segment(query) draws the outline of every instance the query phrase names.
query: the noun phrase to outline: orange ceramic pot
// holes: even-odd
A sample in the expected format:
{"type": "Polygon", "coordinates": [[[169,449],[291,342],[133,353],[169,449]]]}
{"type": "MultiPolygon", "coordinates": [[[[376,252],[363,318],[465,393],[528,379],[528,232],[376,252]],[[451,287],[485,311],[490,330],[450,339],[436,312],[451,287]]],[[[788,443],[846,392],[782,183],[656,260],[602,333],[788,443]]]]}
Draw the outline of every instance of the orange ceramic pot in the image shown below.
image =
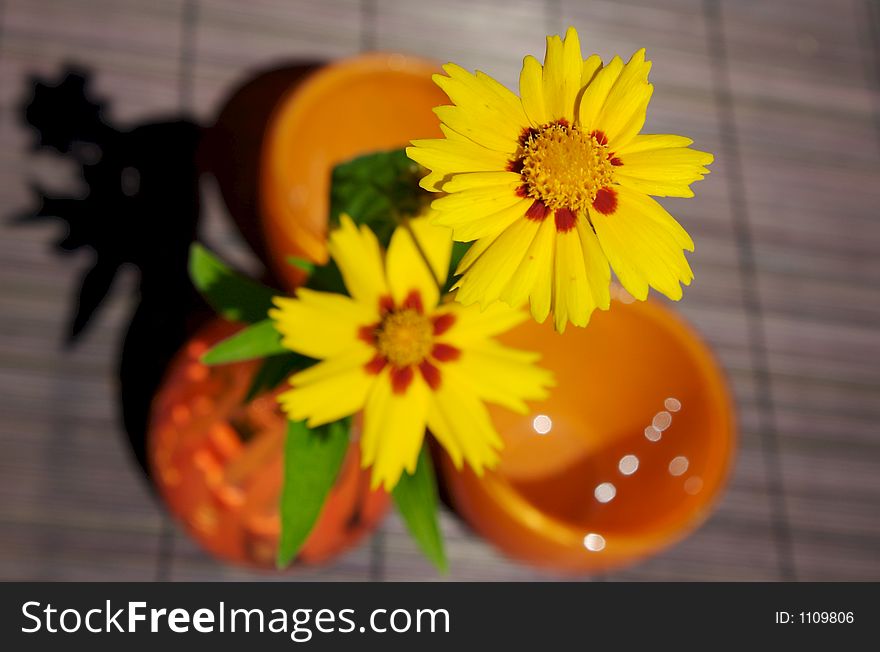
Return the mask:
{"type": "Polygon", "coordinates": [[[263,141],[259,195],[260,215],[269,264],[285,285],[292,288],[302,282],[302,272],[285,261],[293,254],[323,264],[327,259],[326,241],[331,171],[335,165],[363,154],[405,147],[411,139],[441,136],[438,121],[431,108],[448,102],[448,97],[431,81],[431,74],[440,70],[435,63],[397,54],[368,54],[340,61],[315,70],[289,91],[276,106],[263,141]]]}
{"type": "MultiPolygon", "coordinates": [[[[283,455],[286,423],[275,399],[277,392],[266,393],[247,403],[242,402],[259,363],[255,362],[206,367],[198,359],[212,344],[234,333],[237,327],[218,319],[205,326],[174,358],[153,403],[147,441],[149,462],[155,482],[168,508],[203,548],[222,559],[267,569],[273,569],[281,525],[278,506],[283,476],[283,455]]],[[[376,526],[386,512],[389,501],[386,492],[369,490],[369,473],[360,469],[358,443],[352,443],[339,475],[315,527],[296,561],[317,564],[343,552],[376,526]]]]}
{"type": "Polygon", "coordinates": [[[722,490],[734,452],[734,419],[731,401],[721,370],[695,332],[670,310],[656,301],[632,303],[614,300],[610,311],[594,313],[588,328],[570,327],[560,336],[549,326],[529,321],[500,338],[509,345],[542,352],[542,364],[555,372],[556,386],[547,400],[533,405],[526,416],[495,408],[491,415],[506,444],[499,467],[479,478],[470,471],[458,472],[445,456],[442,462],[443,478],[454,506],[474,528],[508,555],[538,566],[562,572],[599,572],[626,565],[660,550],[690,532],[704,520],[722,490]]]}
{"type": "Polygon", "coordinates": [[[295,61],[256,72],[228,95],[217,113],[214,123],[205,129],[198,153],[198,162],[201,170],[211,173],[216,179],[218,188],[236,227],[255,254],[264,262],[268,259],[258,197],[260,181],[264,175],[262,168],[262,154],[271,117],[282,100],[308,76],[320,67],[320,62],[295,61]]]}

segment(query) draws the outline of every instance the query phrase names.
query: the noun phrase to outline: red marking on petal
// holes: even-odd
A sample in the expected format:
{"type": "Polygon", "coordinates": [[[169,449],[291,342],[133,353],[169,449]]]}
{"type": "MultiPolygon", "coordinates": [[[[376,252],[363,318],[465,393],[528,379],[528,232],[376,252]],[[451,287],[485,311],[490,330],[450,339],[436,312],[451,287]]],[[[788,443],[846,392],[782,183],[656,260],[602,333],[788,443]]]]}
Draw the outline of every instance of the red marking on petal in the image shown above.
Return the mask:
{"type": "Polygon", "coordinates": [[[610,164],[613,166],[622,166],[623,164],[622,160],[619,157],[615,156],[611,156],[609,159],[610,164]]]}
{"type": "Polygon", "coordinates": [[[607,136],[603,131],[599,130],[594,130],[591,134],[592,137],[595,138],[599,145],[603,145],[603,146],[608,144],[608,140],[607,136]]]}
{"type": "Polygon", "coordinates": [[[454,323],[456,319],[455,315],[448,313],[444,313],[433,317],[433,334],[436,336],[440,335],[449,330],[454,323]]]}
{"type": "Polygon", "coordinates": [[[517,196],[524,198],[528,197],[528,187],[524,184],[517,188],[515,192],[517,196]]]}
{"type": "Polygon", "coordinates": [[[377,324],[368,325],[360,327],[358,331],[358,338],[368,344],[374,345],[376,341],[376,331],[379,326],[378,322],[377,324]]]}
{"type": "Polygon", "coordinates": [[[417,290],[411,290],[404,300],[401,307],[406,309],[410,309],[422,314],[425,312],[420,294],[417,290]]]}
{"type": "Polygon", "coordinates": [[[609,187],[605,187],[597,191],[596,197],[593,202],[593,208],[600,213],[607,215],[613,214],[616,210],[618,202],[616,191],[609,187]]]}
{"type": "Polygon", "coordinates": [[[451,345],[443,343],[438,343],[433,346],[431,354],[433,358],[441,362],[449,362],[457,360],[460,357],[461,353],[460,349],[451,345]]]}
{"type": "Polygon", "coordinates": [[[568,120],[564,118],[561,118],[556,121],[557,126],[558,125],[566,128],[570,126],[570,124],[568,120]]]}
{"type": "Polygon", "coordinates": [[[535,200],[526,212],[524,216],[528,219],[536,221],[543,221],[549,213],[550,209],[540,200],[535,200]]]}
{"type": "Polygon", "coordinates": [[[523,170],[524,163],[522,159],[518,157],[518,159],[511,160],[508,162],[507,169],[508,171],[518,173],[516,174],[521,174],[523,170]]]}
{"type": "Polygon", "coordinates": [[[387,359],[380,354],[376,354],[371,360],[364,365],[364,368],[367,373],[374,374],[380,373],[387,363],[387,359]]]}
{"type": "Polygon", "coordinates": [[[379,298],[379,311],[380,315],[384,315],[384,314],[393,310],[395,306],[394,307],[394,302],[391,296],[386,295],[379,298]]]}
{"type": "Polygon", "coordinates": [[[563,233],[571,231],[576,226],[576,215],[570,208],[560,208],[555,211],[555,220],[557,231],[563,233]]]}
{"type": "Polygon", "coordinates": [[[519,140],[519,145],[523,146],[527,143],[529,139],[536,135],[537,135],[537,130],[527,127],[522,130],[519,140]]]}
{"type": "Polygon", "coordinates": [[[441,381],[441,374],[439,369],[427,360],[423,360],[419,365],[419,369],[424,379],[432,390],[436,390],[439,388],[441,381]]]}
{"type": "Polygon", "coordinates": [[[405,367],[392,367],[390,371],[390,376],[393,394],[404,394],[414,378],[414,373],[412,365],[405,367]]]}

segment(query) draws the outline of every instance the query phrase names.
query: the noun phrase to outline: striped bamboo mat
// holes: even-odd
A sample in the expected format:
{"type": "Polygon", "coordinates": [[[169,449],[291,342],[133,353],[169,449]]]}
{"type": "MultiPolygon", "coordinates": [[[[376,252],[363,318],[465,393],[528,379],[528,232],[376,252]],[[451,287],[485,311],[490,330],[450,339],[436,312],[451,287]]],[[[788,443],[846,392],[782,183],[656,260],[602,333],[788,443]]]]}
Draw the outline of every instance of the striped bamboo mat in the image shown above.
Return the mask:
{"type": "MultiPolygon", "coordinates": [[[[741,426],[740,451],[730,487],[718,510],[696,534],[656,558],[606,578],[614,580],[787,579],[820,580],[880,580],[880,226],[880,8],[871,0],[664,0],[438,0],[430,3],[399,0],[77,0],[0,0],[0,205],[6,215],[29,208],[28,183],[35,178],[56,189],[74,184],[74,171],[51,156],[27,152],[31,137],[20,125],[19,107],[29,74],[55,75],[70,60],[93,70],[96,92],[111,102],[111,119],[125,125],[186,112],[205,121],[234,86],[277,61],[336,58],[366,49],[405,51],[480,68],[513,86],[522,54],[543,52],[543,35],[577,25],[585,48],[607,56],[646,47],[655,64],[650,131],[684,131],[718,157],[696,200],[668,202],[699,244],[692,261],[698,280],[678,307],[712,345],[728,373],[736,396],[741,426]]],[[[84,341],[69,352],[61,348],[70,294],[89,255],[60,259],[47,247],[58,227],[12,228],[3,220],[0,254],[0,579],[279,579],[222,566],[201,553],[163,514],[125,451],[115,404],[115,360],[133,304],[134,275],[124,271],[84,341]]],[[[371,541],[325,568],[284,575],[282,579],[431,579],[433,574],[394,516],[371,541]]],[[[449,515],[444,515],[453,579],[528,579],[546,577],[501,557],[449,515]]],[[[206,234],[232,258],[246,265],[249,258],[228,222],[214,186],[205,189],[206,234]]]]}

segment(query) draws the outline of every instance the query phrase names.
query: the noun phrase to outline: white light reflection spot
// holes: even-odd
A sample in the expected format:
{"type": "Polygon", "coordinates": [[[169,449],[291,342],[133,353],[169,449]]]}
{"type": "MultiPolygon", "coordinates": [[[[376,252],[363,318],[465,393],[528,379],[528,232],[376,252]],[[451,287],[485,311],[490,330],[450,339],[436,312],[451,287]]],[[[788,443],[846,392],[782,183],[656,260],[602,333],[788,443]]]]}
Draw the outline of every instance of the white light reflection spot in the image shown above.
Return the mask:
{"type": "Polygon", "coordinates": [[[550,432],[552,428],[552,421],[550,417],[541,413],[535,417],[533,421],[533,428],[537,434],[544,435],[550,432]]]}
{"type": "Polygon", "coordinates": [[[615,485],[609,482],[605,482],[596,486],[594,493],[596,500],[601,503],[609,503],[616,495],[616,489],[615,485]]]}
{"type": "Polygon", "coordinates": [[[681,408],[681,402],[677,399],[673,397],[669,397],[664,402],[664,407],[670,412],[678,412],[681,408]]]}
{"type": "Polygon", "coordinates": [[[691,495],[696,495],[702,490],[703,486],[703,482],[701,478],[697,476],[692,476],[687,479],[684,484],[684,488],[685,492],[691,495]]]}
{"type": "Polygon", "coordinates": [[[395,71],[402,70],[406,67],[407,61],[406,57],[400,54],[395,53],[389,56],[388,59],[387,64],[390,69],[395,71]]]}
{"type": "Polygon", "coordinates": [[[662,432],[670,426],[672,421],[672,417],[670,413],[666,411],[661,411],[656,414],[653,419],[652,424],[655,429],[662,432]]]}
{"type": "Polygon", "coordinates": [[[663,434],[652,425],[651,426],[646,427],[644,433],[646,438],[650,441],[655,442],[660,440],[663,434]]]}
{"type": "Polygon", "coordinates": [[[677,456],[670,461],[669,466],[669,473],[674,476],[681,476],[688,470],[689,462],[687,458],[683,456],[677,456]]]}
{"type": "Polygon", "coordinates": [[[624,456],[620,459],[618,467],[621,474],[626,475],[632,475],[638,468],[639,464],[639,460],[636,455],[629,454],[624,456]]]}
{"type": "Polygon", "coordinates": [[[597,552],[603,550],[606,544],[604,537],[595,533],[589,533],[584,538],[584,545],[586,549],[593,552],[597,552]]]}

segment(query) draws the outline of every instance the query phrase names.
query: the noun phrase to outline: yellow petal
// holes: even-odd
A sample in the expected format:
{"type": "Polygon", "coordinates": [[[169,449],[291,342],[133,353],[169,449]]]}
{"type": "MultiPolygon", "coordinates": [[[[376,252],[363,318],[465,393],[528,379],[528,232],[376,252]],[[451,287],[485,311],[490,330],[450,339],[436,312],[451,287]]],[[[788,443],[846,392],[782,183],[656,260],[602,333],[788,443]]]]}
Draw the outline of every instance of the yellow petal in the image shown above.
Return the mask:
{"type": "Polygon", "coordinates": [[[556,242],[555,235],[556,231],[554,221],[547,218],[542,226],[537,239],[541,240],[544,244],[542,249],[541,258],[535,268],[536,274],[529,296],[530,311],[534,319],[539,323],[543,323],[552,309],[553,301],[553,284],[555,249],[556,242]]]}
{"type": "Polygon", "coordinates": [[[465,109],[455,106],[439,106],[434,108],[434,112],[443,123],[459,134],[486,148],[505,153],[512,156],[518,147],[519,132],[513,135],[511,129],[500,129],[497,124],[478,114],[471,114],[465,109]]]}
{"type": "Polygon", "coordinates": [[[520,103],[512,101],[515,97],[508,90],[506,95],[498,89],[501,85],[485,75],[479,76],[472,75],[459,66],[450,63],[443,67],[448,76],[434,75],[433,80],[450,98],[455,106],[451,107],[436,107],[435,112],[445,124],[479,144],[501,151],[512,151],[527,120],[520,103]]]}
{"type": "Polygon", "coordinates": [[[614,57],[610,62],[596,73],[592,81],[583,92],[578,106],[579,110],[579,124],[585,131],[592,131],[597,128],[596,119],[603,107],[609,92],[623,69],[623,61],[618,57],[614,57]]]}
{"type": "Polygon", "coordinates": [[[465,208],[454,211],[437,211],[434,220],[435,224],[452,227],[454,240],[462,242],[467,242],[487,237],[494,238],[516,220],[523,217],[533,200],[519,198],[517,202],[503,209],[487,214],[465,208]]]}
{"type": "Polygon", "coordinates": [[[583,62],[578,35],[575,29],[570,27],[567,31],[564,41],[558,36],[547,37],[547,47],[543,72],[543,89],[546,117],[550,120],[566,119],[573,124],[576,99],[581,87],[580,83],[583,69],[583,62]]]}
{"type": "Polygon", "coordinates": [[[590,214],[603,250],[620,283],[637,300],[647,300],[648,284],[642,269],[636,258],[637,254],[631,243],[627,242],[616,226],[613,220],[617,213],[609,219],[592,211],[590,214]]]}
{"type": "Polygon", "coordinates": [[[330,380],[335,376],[356,368],[361,368],[375,356],[375,348],[361,341],[356,341],[346,350],[336,355],[295,373],[289,379],[292,386],[300,387],[330,380]]]}
{"type": "Polygon", "coordinates": [[[639,153],[651,150],[687,147],[693,143],[692,139],[683,136],[670,134],[641,134],[636,136],[626,144],[617,148],[615,154],[622,155],[626,155],[639,153]]]}
{"type": "Polygon", "coordinates": [[[553,219],[546,219],[541,222],[536,234],[528,250],[500,296],[501,300],[512,306],[521,306],[529,297],[531,313],[537,322],[542,323],[550,312],[552,294],[550,276],[555,247],[555,225],[553,219]]]}
{"type": "Polygon", "coordinates": [[[498,461],[497,451],[503,446],[500,438],[494,428],[484,404],[461,384],[461,378],[444,368],[440,388],[433,394],[427,417],[428,426],[440,444],[446,449],[457,468],[461,468],[463,459],[480,475],[485,468],[494,466],[498,461]]]}
{"type": "Polygon", "coordinates": [[[282,343],[286,348],[313,358],[322,359],[337,355],[351,347],[357,340],[358,329],[363,325],[375,322],[378,318],[378,305],[361,304],[344,295],[319,292],[300,287],[295,298],[276,297],[272,302],[278,307],[271,309],[268,313],[282,337],[282,343]]]}
{"type": "Polygon", "coordinates": [[[558,35],[546,37],[546,49],[543,68],[542,88],[543,92],[546,115],[549,121],[557,120],[566,117],[564,98],[565,92],[564,85],[564,44],[558,35]]]}
{"type": "Polygon", "coordinates": [[[510,119],[516,123],[520,131],[528,125],[528,118],[523,108],[521,100],[512,91],[490,76],[478,70],[475,73],[475,78],[489,90],[493,91],[505,108],[504,111],[510,119]]]}
{"type": "MultiPolygon", "coordinates": [[[[433,172],[437,181],[441,181],[451,174],[466,172],[480,172],[505,171],[509,161],[509,156],[481,146],[468,139],[429,139],[412,141],[413,146],[406,149],[408,157],[433,172]]],[[[440,189],[428,182],[426,176],[419,185],[429,190],[436,191],[440,189]]],[[[446,128],[448,133],[455,133],[446,128]]]]}
{"type": "Polygon", "coordinates": [[[641,130],[644,124],[648,104],[654,88],[647,80],[652,63],[645,60],[645,50],[640,48],[623,68],[609,92],[598,115],[595,119],[595,127],[605,133],[612,151],[624,145],[641,130]]]}
{"type": "Polygon", "coordinates": [[[298,421],[306,419],[308,427],[316,427],[351,415],[363,408],[369,391],[376,377],[365,372],[364,365],[372,354],[364,346],[317,364],[291,377],[290,382],[293,388],[281,394],[278,399],[290,420],[298,421]]]}
{"type": "Polygon", "coordinates": [[[601,58],[598,55],[594,54],[583,61],[580,84],[582,90],[591,83],[602,66],[601,58]]]}
{"type": "Polygon", "coordinates": [[[494,336],[507,331],[526,320],[528,316],[524,310],[512,308],[502,302],[495,302],[482,310],[476,305],[465,306],[459,303],[451,303],[440,306],[435,314],[439,315],[452,314],[454,320],[448,330],[438,337],[438,341],[451,344],[457,348],[463,349],[484,341],[494,336]]]}
{"type": "Polygon", "coordinates": [[[354,299],[368,305],[377,305],[379,297],[388,294],[380,246],[372,230],[365,225],[357,227],[348,215],[342,214],[340,218],[340,226],[332,231],[329,238],[329,252],[339,268],[347,289],[354,299]]]}
{"type": "Polygon", "coordinates": [[[432,216],[435,224],[452,227],[457,241],[467,241],[487,235],[496,235],[495,231],[499,224],[507,220],[510,215],[524,214],[527,208],[524,201],[512,188],[493,187],[467,190],[432,201],[432,216]]]}
{"type": "MultiPolygon", "coordinates": [[[[636,142],[636,148],[629,147],[629,151],[614,154],[621,160],[622,165],[615,169],[615,179],[621,184],[640,192],[657,196],[669,196],[690,197],[694,195],[689,185],[701,179],[709,172],[707,166],[714,160],[712,154],[681,146],[661,146],[666,142],[674,141],[675,137],[636,136],[631,143],[636,142]]],[[[689,139],[680,139],[687,143],[689,139]]]]}
{"type": "Polygon", "coordinates": [[[517,185],[508,184],[504,186],[495,186],[481,187],[455,193],[433,200],[431,207],[437,211],[451,211],[461,209],[468,209],[476,211],[500,210],[518,202],[523,198],[516,194],[517,185]]]}
{"type": "Polygon", "coordinates": [[[409,220],[407,224],[397,228],[392,236],[387,255],[386,264],[388,282],[394,302],[399,304],[412,292],[417,292],[420,296],[424,309],[430,311],[437,305],[439,298],[439,288],[446,280],[450,261],[452,242],[452,231],[447,227],[432,225],[428,217],[409,220]],[[425,256],[430,263],[430,267],[426,264],[425,256]]]}
{"type": "Polygon", "coordinates": [[[403,394],[393,393],[390,376],[390,368],[386,367],[375,380],[367,399],[364,411],[364,422],[361,443],[362,467],[373,466],[371,484],[374,489],[381,485],[389,492],[396,485],[404,469],[412,473],[415,468],[423,440],[431,391],[417,372],[403,394]]]}
{"type": "Polygon", "coordinates": [[[633,192],[623,188],[621,194],[627,204],[631,206],[642,215],[658,225],[665,233],[669,234],[680,248],[690,251],[694,251],[694,243],[692,239],[682,226],[656,201],[642,193],[633,192]]]}
{"type": "MultiPolygon", "coordinates": [[[[431,171],[420,179],[419,186],[430,192],[440,192],[440,185],[448,178],[448,174],[438,170],[439,171],[431,171]]],[[[409,151],[415,148],[407,148],[408,155],[412,160],[416,160],[413,156],[409,155],[409,151]]]]}
{"type": "Polygon", "coordinates": [[[611,273],[608,261],[592,228],[582,215],[576,223],[578,235],[584,256],[587,278],[592,296],[593,302],[598,309],[607,310],[610,306],[610,287],[611,273]]]}
{"type": "Polygon", "coordinates": [[[546,116],[543,88],[543,68],[534,56],[528,55],[524,59],[519,82],[523,107],[532,127],[539,127],[549,121],[546,116]]]}
{"type": "MultiPolygon", "coordinates": [[[[478,260],[497,238],[499,236],[485,236],[473,242],[462,258],[455,272],[455,276],[460,276],[478,260]]],[[[457,290],[458,283],[452,288],[457,290]]]]}
{"type": "Polygon", "coordinates": [[[564,232],[558,232],[556,236],[556,246],[554,272],[554,327],[560,333],[564,331],[568,321],[577,326],[586,326],[592,311],[596,308],[586,276],[585,257],[577,230],[573,229],[564,232]]]}
{"type": "Polygon", "coordinates": [[[459,289],[455,299],[466,305],[477,303],[484,307],[499,299],[502,292],[526,254],[537,232],[538,223],[524,217],[515,221],[497,237],[491,245],[467,270],[457,284],[459,289]]]}
{"type": "Polygon", "coordinates": [[[503,171],[471,172],[455,174],[439,188],[444,192],[453,193],[480,188],[499,187],[505,190],[516,188],[522,184],[522,178],[520,174],[505,170],[503,171]]]}
{"type": "Polygon", "coordinates": [[[475,119],[492,124],[494,131],[517,140],[523,127],[527,126],[527,119],[520,103],[514,94],[486,74],[478,72],[473,75],[458,65],[450,63],[442,67],[448,76],[434,75],[433,80],[447,94],[454,104],[469,112],[475,119]]]}
{"type": "Polygon", "coordinates": [[[646,300],[649,285],[674,300],[680,299],[682,293],[679,283],[689,284],[693,276],[682,249],[692,249],[693,244],[689,236],[671,216],[651,198],[621,186],[616,186],[617,200],[616,210],[608,216],[591,210],[590,216],[603,250],[622,285],[637,299],[646,300]]]}
{"type": "Polygon", "coordinates": [[[562,100],[565,112],[565,117],[570,124],[574,124],[576,100],[582,87],[581,80],[584,66],[578,34],[574,27],[568,27],[563,45],[563,89],[562,100]]]}
{"type": "Polygon", "coordinates": [[[490,340],[463,350],[461,357],[455,362],[441,367],[444,374],[448,368],[460,371],[461,377],[471,392],[482,400],[499,405],[520,413],[527,412],[526,400],[541,400],[548,396],[548,387],[553,386],[553,376],[551,372],[535,364],[539,358],[539,354],[506,347],[490,340]]]}

